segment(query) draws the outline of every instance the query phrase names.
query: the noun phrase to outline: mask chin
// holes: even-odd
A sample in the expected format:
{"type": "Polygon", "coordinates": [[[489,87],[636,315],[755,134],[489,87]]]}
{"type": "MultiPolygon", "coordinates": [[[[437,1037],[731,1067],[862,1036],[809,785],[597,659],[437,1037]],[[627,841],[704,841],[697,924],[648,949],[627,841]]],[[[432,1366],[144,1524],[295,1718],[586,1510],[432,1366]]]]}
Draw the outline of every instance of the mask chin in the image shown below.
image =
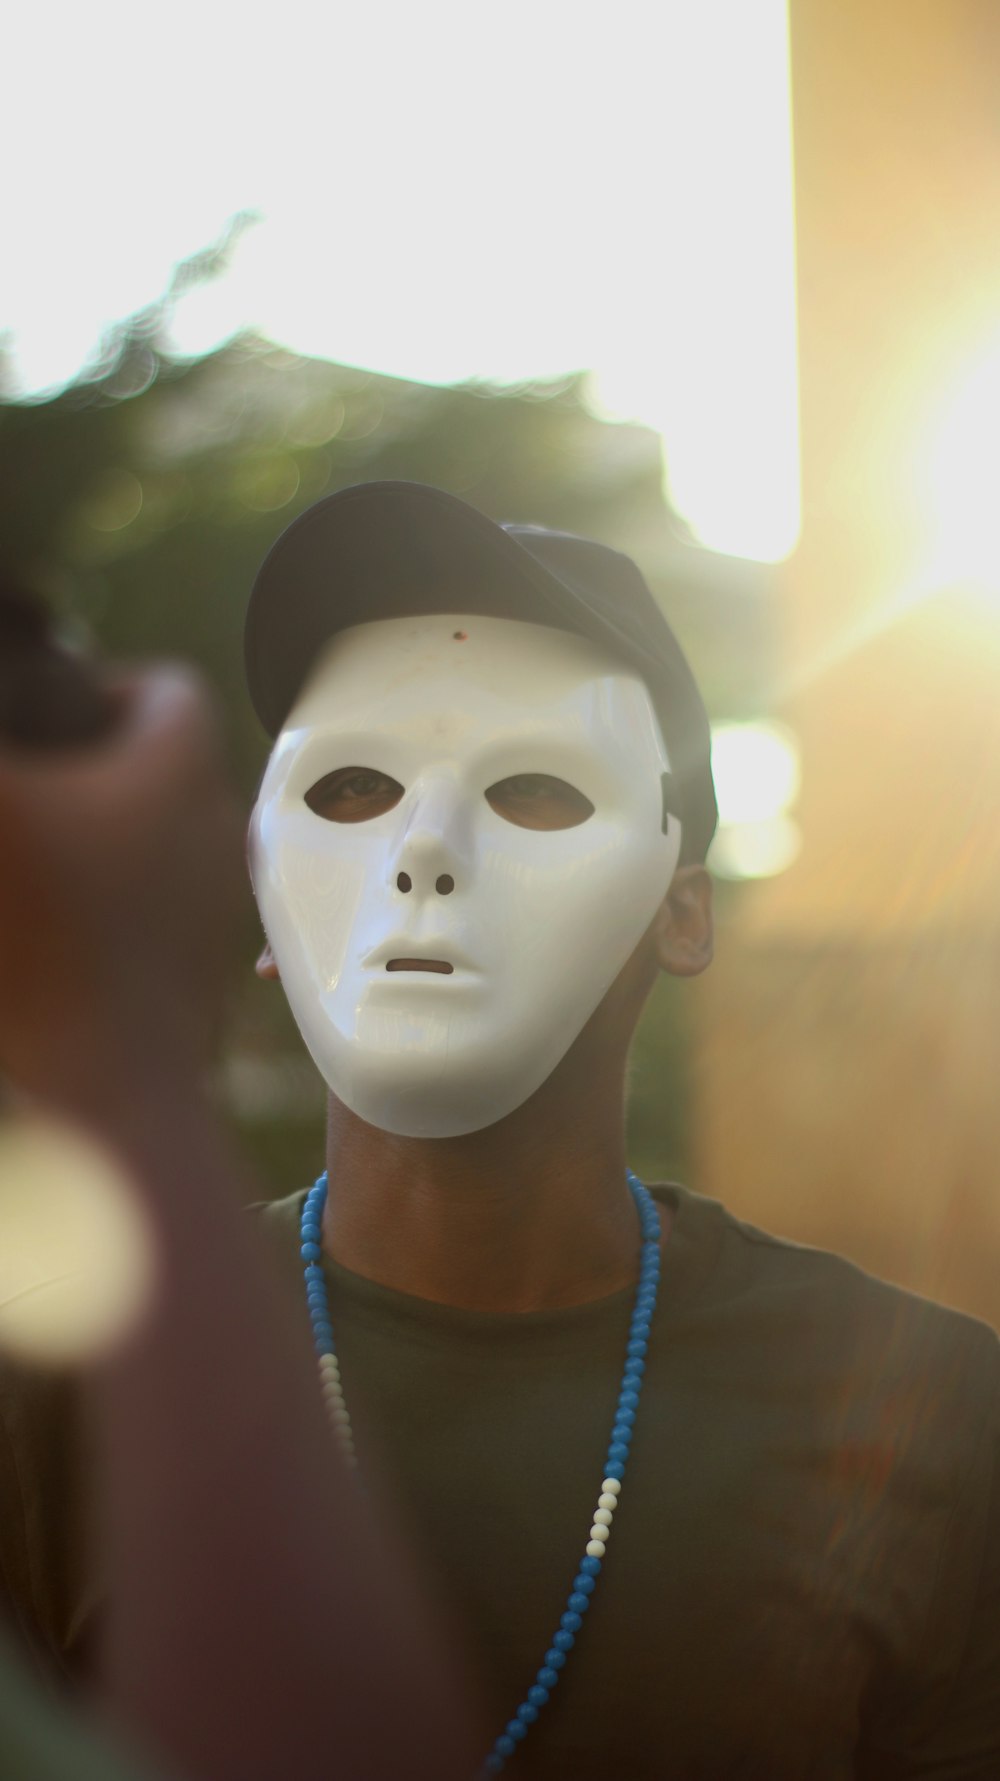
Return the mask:
{"type": "Polygon", "coordinates": [[[494,1125],[529,1100],[558,1067],[606,991],[601,989],[591,1006],[579,1009],[572,1026],[553,1027],[542,1009],[534,1010],[510,1032],[493,1025],[484,1034],[481,1024],[422,1021],[399,1048],[386,1044],[384,1031],[376,1036],[380,1042],[366,1045],[363,1034],[346,1041],[324,1017],[319,998],[306,995],[291,1008],[318,1070],[339,1101],[365,1122],[394,1135],[407,1138],[442,1139],[467,1135],[494,1125]]]}

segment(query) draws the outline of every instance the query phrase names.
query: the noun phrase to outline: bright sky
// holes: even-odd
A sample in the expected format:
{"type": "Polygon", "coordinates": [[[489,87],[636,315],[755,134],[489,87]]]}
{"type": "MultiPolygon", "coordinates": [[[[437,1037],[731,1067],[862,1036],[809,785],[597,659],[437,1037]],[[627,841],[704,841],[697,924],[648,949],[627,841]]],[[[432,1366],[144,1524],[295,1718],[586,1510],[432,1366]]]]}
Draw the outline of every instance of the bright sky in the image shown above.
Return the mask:
{"type": "Polygon", "coordinates": [[[176,261],[213,242],[236,210],[259,212],[224,280],[187,298],[176,315],[176,347],[194,355],[248,324],[298,351],[428,382],[526,379],[590,368],[599,412],[644,420],[663,433],[671,497],[705,544],[735,554],[778,559],[794,545],[799,522],[793,227],[786,0],[621,0],[613,7],[581,1],[383,0],[383,5],[178,3],[159,11],[111,0],[73,9],[38,0],[6,25],[0,235],[6,247],[0,311],[21,392],[59,387],[93,351],[103,326],[159,296],[176,261]]]}

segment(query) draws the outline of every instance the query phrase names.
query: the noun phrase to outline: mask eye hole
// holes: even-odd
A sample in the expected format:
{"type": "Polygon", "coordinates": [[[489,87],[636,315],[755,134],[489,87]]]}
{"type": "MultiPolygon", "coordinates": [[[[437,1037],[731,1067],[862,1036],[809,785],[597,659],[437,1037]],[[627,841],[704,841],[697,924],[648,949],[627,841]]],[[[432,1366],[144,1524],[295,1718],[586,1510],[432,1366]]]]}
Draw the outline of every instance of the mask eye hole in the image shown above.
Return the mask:
{"type": "Polygon", "coordinates": [[[371,820],[393,808],[403,796],[404,788],[392,778],[376,770],[360,766],[347,766],[329,773],[316,782],[305,794],[305,802],[314,813],[328,821],[344,823],[353,823],[371,820]]]}
{"type": "Polygon", "coordinates": [[[593,814],[594,806],[580,791],[561,779],[541,773],[515,775],[494,784],[484,794],[491,808],[505,820],[520,827],[538,830],[556,830],[579,826],[593,814]]]}

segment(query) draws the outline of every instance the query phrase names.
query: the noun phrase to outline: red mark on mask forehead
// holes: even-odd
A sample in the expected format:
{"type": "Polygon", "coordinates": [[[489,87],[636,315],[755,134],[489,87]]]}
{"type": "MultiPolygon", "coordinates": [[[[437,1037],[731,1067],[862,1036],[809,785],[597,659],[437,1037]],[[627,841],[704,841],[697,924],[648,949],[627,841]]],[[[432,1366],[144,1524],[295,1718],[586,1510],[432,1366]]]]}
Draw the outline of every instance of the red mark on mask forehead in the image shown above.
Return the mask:
{"type": "Polygon", "coordinates": [[[464,641],[468,640],[468,633],[463,630],[458,630],[453,633],[453,640],[460,641],[464,641]]]}

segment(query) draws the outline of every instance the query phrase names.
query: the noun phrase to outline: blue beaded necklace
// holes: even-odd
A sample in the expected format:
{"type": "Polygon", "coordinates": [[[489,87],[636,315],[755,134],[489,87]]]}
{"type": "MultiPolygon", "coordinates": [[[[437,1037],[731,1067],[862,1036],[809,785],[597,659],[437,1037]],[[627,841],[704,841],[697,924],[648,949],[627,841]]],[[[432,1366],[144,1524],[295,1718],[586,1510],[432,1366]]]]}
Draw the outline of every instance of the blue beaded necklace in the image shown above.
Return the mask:
{"type": "MultiPolygon", "coordinates": [[[[641,1238],[640,1273],[621,1383],[593,1525],[562,1616],[532,1686],[495,1742],[483,1766],[484,1777],[500,1773],[548,1702],[581,1628],[603,1563],[620,1494],[640,1397],[652,1316],[655,1308],[660,1271],[660,1219],[654,1200],[635,1175],[627,1170],[627,1182],[639,1214],[641,1238]]],[[[322,1263],[321,1224],[329,1184],[324,1172],[308,1192],[301,1218],[301,1245],[308,1305],[319,1366],[321,1390],[341,1449],[350,1465],[357,1464],[352,1428],[342,1389],[322,1263]]]]}

